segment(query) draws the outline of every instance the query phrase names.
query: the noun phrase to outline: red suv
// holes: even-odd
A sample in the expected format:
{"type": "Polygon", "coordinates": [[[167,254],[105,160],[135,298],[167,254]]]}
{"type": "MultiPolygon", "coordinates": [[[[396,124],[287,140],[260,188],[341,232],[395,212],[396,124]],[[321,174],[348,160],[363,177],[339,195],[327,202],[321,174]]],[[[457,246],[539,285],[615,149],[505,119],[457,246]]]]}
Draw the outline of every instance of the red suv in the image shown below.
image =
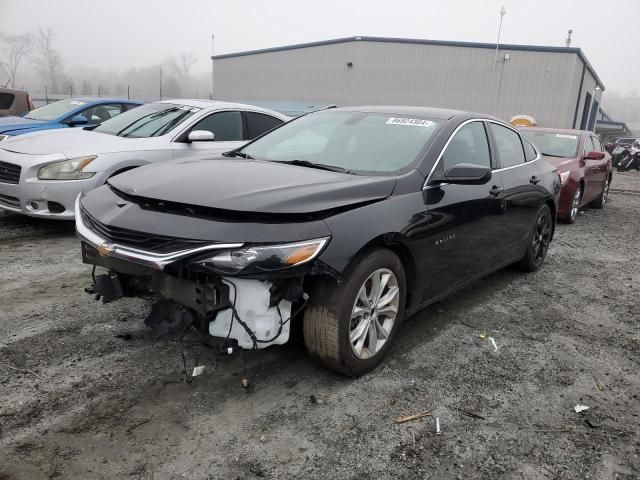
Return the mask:
{"type": "Polygon", "coordinates": [[[611,156],[604,149],[600,140],[594,133],[589,131],[531,127],[520,128],[540,151],[547,161],[556,167],[561,177],[562,187],[558,208],[558,218],[567,223],[574,223],[581,207],[588,205],[594,208],[603,208],[606,203],[613,170],[611,156]]]}

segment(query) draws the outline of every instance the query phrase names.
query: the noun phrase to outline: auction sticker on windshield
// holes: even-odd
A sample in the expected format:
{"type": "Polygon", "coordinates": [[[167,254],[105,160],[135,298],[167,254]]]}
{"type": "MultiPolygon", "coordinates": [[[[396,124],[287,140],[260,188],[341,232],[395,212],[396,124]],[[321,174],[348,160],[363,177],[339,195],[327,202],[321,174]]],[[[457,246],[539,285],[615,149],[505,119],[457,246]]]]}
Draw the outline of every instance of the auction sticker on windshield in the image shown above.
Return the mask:
{"type": "Polygon", "coordinates": [[[387,120],[386,124],[397,125],[415,126],[420,127],[424,127],[431,128],[435,126],[435,122],[428,120],[422,119],[408,118],[404,118],[392,117],[387,120]]]}
{"type": "Polygon", "coordinates": [[[577,139],[577,136],[573,135],[563,134],[556,134],[556,138],[576,139],[577,139]]]}

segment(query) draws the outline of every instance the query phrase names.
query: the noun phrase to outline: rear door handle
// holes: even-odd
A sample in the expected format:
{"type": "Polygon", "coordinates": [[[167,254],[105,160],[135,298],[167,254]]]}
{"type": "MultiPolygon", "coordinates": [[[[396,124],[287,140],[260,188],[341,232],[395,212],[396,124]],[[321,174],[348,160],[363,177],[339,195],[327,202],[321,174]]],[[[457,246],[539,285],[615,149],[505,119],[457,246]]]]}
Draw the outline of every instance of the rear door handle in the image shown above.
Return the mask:
{"type": "Polygon", "coordinates": [[[530,182],[531,184],[536,185],[541,181],[541,178],[535,175],[531,177],[530,182]]]}
{"type": "Polygon", "coordinates": [[[490,195],[494,196],[498,196],[504,190],[502,187],[494,185],[490,190],[490,195]]]}

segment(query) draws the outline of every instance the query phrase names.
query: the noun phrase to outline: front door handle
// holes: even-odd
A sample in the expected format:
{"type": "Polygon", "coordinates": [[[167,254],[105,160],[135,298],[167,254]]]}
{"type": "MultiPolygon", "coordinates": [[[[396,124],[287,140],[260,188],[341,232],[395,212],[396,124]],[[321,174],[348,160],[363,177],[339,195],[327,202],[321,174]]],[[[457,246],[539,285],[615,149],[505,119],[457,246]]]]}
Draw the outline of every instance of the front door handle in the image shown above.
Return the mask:
{"type": "Polygon", "coordinates": [[[531,184],[536,185],[541,181],[541,178],[535,175],[531,177],[530,182],[531,184]]]}
{"type": "Polygon", "coordinates": [[[490,195],[494,196],[498,196],[504,190],[502,187],[494,185],[490,190],[490,195]]]}

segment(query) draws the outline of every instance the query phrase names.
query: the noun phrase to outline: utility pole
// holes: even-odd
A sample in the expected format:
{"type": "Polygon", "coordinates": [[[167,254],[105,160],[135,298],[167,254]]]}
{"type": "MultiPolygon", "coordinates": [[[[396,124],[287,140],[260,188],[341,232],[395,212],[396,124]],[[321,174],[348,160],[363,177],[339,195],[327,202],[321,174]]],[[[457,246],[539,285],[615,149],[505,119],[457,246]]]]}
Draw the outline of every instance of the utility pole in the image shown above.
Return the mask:
{"type": "Polygon", "coordinates": [[[211,70],[212,68],[211,86],[210,99],[213,99],[214,86],[215,82],[215,60],[213,59],[214,53],[214,36],[212,33],[211,38],[211,70]]]}
{"type": "Polygon", "coordinates": [[[500,13],[500,17],[498,33],[497,39],[496,46],[494,61],[494,68],[495,70],[497,64],[498,58],[498,52],[500,43],[501,31],[502,27],[503,19],[506,14],[506,10],[504,6],[502,6],[502,7],[499,13],[500,13]]]}
{"type": "Polygon", "coordinates": [[[571,44],[572,39],[571,38],[573,31],[571,28],[569,31],[568,29],[568,36],[566,40],[566,47],[569,48],[571,44]]]}
{"type": "Polygon", "coordinates": [[[159,100],[162,100],[162,67],[160,67],[159,72],[159,100]]]}
{"type": "Polygon", "coordinates": [[[130,87],[128,84],[127,89],[127,99],[130,99],[130,87]]]}

